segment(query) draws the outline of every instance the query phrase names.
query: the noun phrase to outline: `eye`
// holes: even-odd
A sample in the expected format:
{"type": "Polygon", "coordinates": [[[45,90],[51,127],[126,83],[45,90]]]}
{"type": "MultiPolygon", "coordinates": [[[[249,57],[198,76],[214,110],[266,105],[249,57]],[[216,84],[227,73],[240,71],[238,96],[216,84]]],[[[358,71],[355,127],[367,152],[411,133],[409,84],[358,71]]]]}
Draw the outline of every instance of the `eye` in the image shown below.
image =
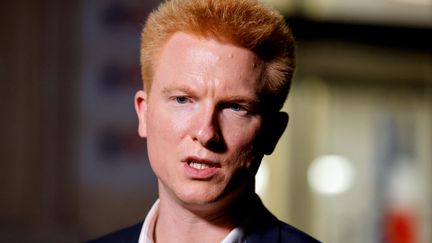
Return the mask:
{"type": "Polygon", "coordinates": [[[237,115],[244,116],[248,116],[250,113],[250,111],[248,107],[244,105],[237,103],[229,103],[225,105],[225,109],[226,109],[230,111],[237,115]]]}
{"type": "Polygon", "coordinates": [[[184,104],[188,103],[189,99],[188,97],[184,96],[178,96],[174,97],[175,102],[177,102],[179,104],[184,104]]]}
{"type": "Polygon", "coordinates": [[[229,108],[234,111],[238,112],[242,111],[246,111],[246,109],[242,106],[241,105],[236,103],[231,103],[233,104],[229,104],[228,107],[229,108]]]}

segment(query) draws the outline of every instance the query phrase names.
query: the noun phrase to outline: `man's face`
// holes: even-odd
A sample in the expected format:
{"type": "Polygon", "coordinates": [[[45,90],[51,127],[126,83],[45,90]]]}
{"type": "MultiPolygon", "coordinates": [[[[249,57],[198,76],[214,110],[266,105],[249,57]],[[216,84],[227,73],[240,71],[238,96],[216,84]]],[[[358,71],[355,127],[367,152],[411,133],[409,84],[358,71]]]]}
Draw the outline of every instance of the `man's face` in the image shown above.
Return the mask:
{"type": "Polygon", "coordinates": [[[151,166],[159,180],[159,189],[160,197],[167,196],[187,205],[205,205],[234,195],[252,182],[261,156],[257,151],[256,139],[262,127],[262,116],[258,110],[259,80],[262,70],[262,64],[251,51],[228,44],[183,33],[176,33],[163,46],[156,65],[151,89],[147,94],[140,90],[136,96],[136,105],[139,121],[139,135],[147,138],[148,154],[151,166]]]}

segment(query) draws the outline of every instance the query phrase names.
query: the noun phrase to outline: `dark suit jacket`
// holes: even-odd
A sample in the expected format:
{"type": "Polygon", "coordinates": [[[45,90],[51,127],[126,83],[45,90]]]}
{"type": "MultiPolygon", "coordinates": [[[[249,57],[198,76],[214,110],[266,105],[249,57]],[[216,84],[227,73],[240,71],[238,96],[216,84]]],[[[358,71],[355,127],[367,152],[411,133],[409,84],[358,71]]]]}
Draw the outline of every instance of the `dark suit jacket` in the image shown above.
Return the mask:
{"type": "MultiPolygon", "coordinates": [[[[248,218],[246,223],[245,232],[246,242],[249,243],[317,243],[318,241],[305,233],[279,220],[266,209],[259,198],[256,196],[248,203],[254,205],[249,212],[248,218]]],[[[139,238],[140,233],[143,222],[137,224],[110,234],[98,239],[87,242],[90,243],[137,243],[139,238]]]]}

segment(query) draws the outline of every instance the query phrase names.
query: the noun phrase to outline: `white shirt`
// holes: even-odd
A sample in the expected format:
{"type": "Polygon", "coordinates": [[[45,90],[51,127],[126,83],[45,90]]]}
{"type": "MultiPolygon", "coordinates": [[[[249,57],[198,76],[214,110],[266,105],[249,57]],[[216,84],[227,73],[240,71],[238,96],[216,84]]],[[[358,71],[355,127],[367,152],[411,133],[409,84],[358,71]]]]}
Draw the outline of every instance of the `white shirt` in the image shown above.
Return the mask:
{"type": "MultiPolygon", "coordinates": [[[[154,243],[152,237],[154,230],[154,223],[155,217],[159,207],[159,198],[153,205],[146,217],[141,230],[138,243],[154,243]]],[[[245,243],[244,236],[244,234],[240,227],[236,227],[220,242],[223,243],[245,243]]]]}

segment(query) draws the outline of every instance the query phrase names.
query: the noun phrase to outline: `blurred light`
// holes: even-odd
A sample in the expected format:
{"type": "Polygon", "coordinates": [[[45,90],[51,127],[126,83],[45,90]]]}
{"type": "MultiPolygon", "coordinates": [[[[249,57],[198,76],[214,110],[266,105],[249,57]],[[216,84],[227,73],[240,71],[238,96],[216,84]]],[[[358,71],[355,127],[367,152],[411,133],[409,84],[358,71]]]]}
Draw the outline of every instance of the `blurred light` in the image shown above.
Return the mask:
{"type": "Polygon", "coordinates": [[[260,166],[256,176],[256,191],[259,196],[264,197],[264,195],[267,190],[269,177],[269,169],[267,164],[265,160],[263,160],[260,166]]]}
{"type": "Polygon", "coordinates": [[[319,157],[312,162],[309,168],[308,173],[308,181],[311,187],[315,190],[321,193],[326,194],[337,194],[342,193],[349,189],[352,184],[354,175],[354,170],[350,161],[346,158],[341,156],[335,155],[327,155],[319,157]]]}

